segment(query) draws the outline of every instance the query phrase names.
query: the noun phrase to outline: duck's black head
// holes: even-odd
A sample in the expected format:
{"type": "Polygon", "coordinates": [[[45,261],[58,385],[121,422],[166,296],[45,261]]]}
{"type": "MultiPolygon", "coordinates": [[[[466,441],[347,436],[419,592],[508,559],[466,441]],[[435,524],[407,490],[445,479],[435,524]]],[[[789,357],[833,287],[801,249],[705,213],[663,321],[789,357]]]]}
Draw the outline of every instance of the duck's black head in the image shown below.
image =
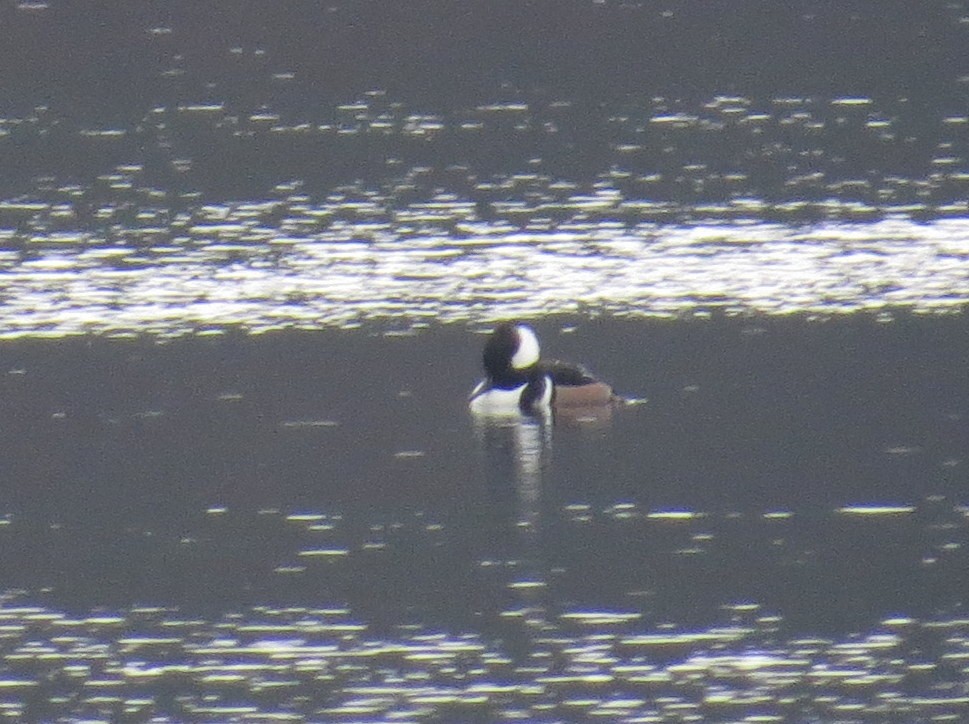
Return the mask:
{"type": "Polygon", "coordinates": [[[497,325],[486,342],[483,354],[483,366],[488,376],[495,381],[524,378],[537,367],[540,357],[540,349],[537,337],[532,329],[526,325],[504,322],[497,325]]]}

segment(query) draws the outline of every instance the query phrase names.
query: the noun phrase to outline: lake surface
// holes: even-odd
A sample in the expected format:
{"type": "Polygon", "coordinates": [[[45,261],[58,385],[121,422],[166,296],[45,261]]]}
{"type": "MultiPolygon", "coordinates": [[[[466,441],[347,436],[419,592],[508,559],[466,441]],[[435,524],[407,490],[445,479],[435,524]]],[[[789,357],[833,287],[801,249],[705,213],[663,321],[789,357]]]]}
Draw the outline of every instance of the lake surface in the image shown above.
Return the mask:
{"type": "Polygon", "coordinates": [[[969,76],[965,3],[802,4],[794,9],[739,2],[729,18],[707,2],[666,7],[606,0],[559,9],[553,28],[540,4],[443,10],[378,2],[242,7],[180,2],[115,9],[20,1],[0,10],[0,169],[0,714],[15,721],[609,721],[961,721],[969,707],[969,424],[969,204],[969,76]],[[548,421],[471,419],[465,398],[478,377],[483,336],[497,319],[528,319],[549,355],[585,363],[630,401],[623,407],[548,421]]]}
{"type": "Polygon", "coordinates": [[[441,325],[410,336],[370,328],[155,340],[19,340],[5,344],[2,470],[5,487],[3,627],[6,705],[15,717],[95,716],[216,720],[254,716],[345,720],[585,719],[813,717],[838,720],[961,716],[969,642],[965,603],[969,519],[965,469],[967,391],[961,364],[969,351],[963,316],[881,320],[855,315],[831,320],[723,318],[688,321],[545,319],[538,325],[549,351],[589,362],[627,394],[649,401],[614,410],[611,417],[507,424],[470,421],[463,398],[477,373],[478,336],[461,325],[441,325]]]}

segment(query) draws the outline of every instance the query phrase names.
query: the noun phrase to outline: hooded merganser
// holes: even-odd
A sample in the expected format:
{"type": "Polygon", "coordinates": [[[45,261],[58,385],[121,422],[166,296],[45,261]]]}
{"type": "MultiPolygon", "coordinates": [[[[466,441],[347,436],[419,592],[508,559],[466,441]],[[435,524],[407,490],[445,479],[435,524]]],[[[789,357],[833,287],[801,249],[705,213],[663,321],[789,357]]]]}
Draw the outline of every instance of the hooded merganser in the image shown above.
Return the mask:
{"type": "Polygon", "coordinates": [[[505,322],[497,325],[486,342],[483,354],[483,365],[487,376],[472,391],[468,402],[472,412],[490,414],[528,413],[539,414],[555,409],[570,407],[594,407],[608,405],[619,399],[609,385],[596,379],[580,366],[558,361],[543,362],[540,358],[540,345],[534,332],[528,325],[505,322]]]}

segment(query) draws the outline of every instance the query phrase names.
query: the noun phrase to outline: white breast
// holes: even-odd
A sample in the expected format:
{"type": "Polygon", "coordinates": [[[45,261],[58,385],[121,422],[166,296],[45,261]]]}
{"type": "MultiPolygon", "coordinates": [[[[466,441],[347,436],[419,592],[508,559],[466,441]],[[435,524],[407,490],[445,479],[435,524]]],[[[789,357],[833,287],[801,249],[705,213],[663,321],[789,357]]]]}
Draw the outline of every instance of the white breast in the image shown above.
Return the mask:
{"type": "Polygon", "coordinates": [[[481,393],[477,392],[484,384],[483,382],[473,393],[469,405],[472,412],[479,414],[516,414],[521,412],[519,405],[522,392],[526,386],[525,384],[511,389],[501,389],[493,388],[481,393]]]}
{"type": "MultiPolygon", "coordinates": [[[[472,412],[476,414],[495,415],[501,415],[522,414],[520,405],[521,396],[527,385],[523,384],[513,389],[503,389],[493,388],[481,393],[488,382],[482,381],[472,393],[469,405],[472,412]]],[[[545,376],[542,397],[532,403],[536,412],[546,411],[550,409],[553,387],[550,377],[545,376]]]]}

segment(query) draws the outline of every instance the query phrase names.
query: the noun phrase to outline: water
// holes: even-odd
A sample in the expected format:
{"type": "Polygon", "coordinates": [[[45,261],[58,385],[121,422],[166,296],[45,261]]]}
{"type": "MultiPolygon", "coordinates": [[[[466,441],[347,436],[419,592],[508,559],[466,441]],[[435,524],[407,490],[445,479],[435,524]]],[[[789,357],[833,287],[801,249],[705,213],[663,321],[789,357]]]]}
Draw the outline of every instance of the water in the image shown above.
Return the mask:
{"type": "Polygon", "coordinates": [[[26,241],[24,249],[7,251],[0,260],[7,286],[2,310],[3,336],[126,335],[147,333],[162,337],[237,327],[256,333],[280,329],[384,323],[410,330],[441,322],[484,322],[502,318],[583,312],[628,317],[674,317],[715,312],[825,315],[900,309],[928,313],[959,311],[969,293],[969,224],[964,217],[923,223],[899,217],[865,223],[827,222],[806,226],[761,221],[621,224],[598,219],[521,229],[506,222],[461,221],[471,204],[450,200],[437,203],[433,220],[418,233],[400,235],[400,214],[385,214],[375,207],[387,200],[367,200],[376,219],[308,231],[350,204],[258,203],[204,206],[173,242],[141,248],[124,229],[110,245],[91,233],[48,234],[26,241]],[[279,226],[262,226],[258,216],[279,214],[279,226]],[[452,233],[431,228],[430,224],[454,225],[452,233]]]}
{"type": "MultiPolygon", "coordinates": [[[[0,318],[3,336],[152,334],[161,337],[233,327],[255,332],[381,321],[409,329],[439,322],[485,322],[501,317],[569,313],[656,317],[724,311],[743,314],[836,314],[886,309],[944,312],[960,309],[967,295],[968,77],[956,62],[938,65],[913,88],[901,74],[890,89],[847,81],[819,90],[813,75],[741,89],[651,90],[630,77],[625,92],[598,95],[511,84],[465,96],[370,88],[330,100],[313,72],[325,48],[301,46],[296,18],[275,19],[296,50],[225,41],[207,67],[184,67],[203,52],[184,25],[189,11],[183,8],[168,25],[137,13],[100,18],[135,33],[138,62],[122,75],[108,57],[91,63],[125,92],[97,110],[63,94],[0,117],[0,158],[7,172],[0,188],[0,269],[5,283],[0,318]],[[239,89],[260,79],[251,99],[239,89]]],[[[98,19],[30,7],[13,14],[14,28],[46,38],[68,21],[89,28],[96,43],[98,19]]],[[[966,18],[954,4],[935,20],[964,42],[966,18]]],[[[73,93],[99,95],[102,86],[78,81],[73,93]]],[[[796,33],[819,18],[787,18],[796,33]]],[[[640,23],[652,13],[630,11],[640,23]]]]}
{"type": "Polygon", "coordinates": [[[960,721],[969,704],[967,429],[969,230],[964,3],[926,4],[915,19],[908,4],[740,8],[730,19],[708,3],[667,8],[608,1],[574,5],[553,33],[539,8],[418,12],[377,3],[228,11],[184,2],[111,11],[26,1],[2,9],[0,132],[0,713],[14,721],[960,721]],[[585,363],[635,403],[606,413],[560,416],[551,423],[470,420],[465,406],[488,325],[505,317],[531,320],[550,355],[585,363]]]}
{"type": "Polygon", "coordinates": [[[153,340],[9,340],[5,346],[3,478],[18,482],[5,490],[4,542],[6,699],[13,716],[121,716],[210,720],[262,715],[359,720],[442,718],[697,718],[730,721],[748,716],[868,719],[956,715],[965,707],[965,577],[969,522],[965,500],[965,385],[950,360],[966,358],[962,316],[883,321],[855,316],[825,321],[723,318],[685,321],[546,319],[538,328],[549,350],[589,362],[628,394],[650,398],[604,418],[560,419],[552,426],[469,421],[462,399],[477,373],[478,336],[458,325],[442,325],[411,336],[365,329],[153,340]]]}

